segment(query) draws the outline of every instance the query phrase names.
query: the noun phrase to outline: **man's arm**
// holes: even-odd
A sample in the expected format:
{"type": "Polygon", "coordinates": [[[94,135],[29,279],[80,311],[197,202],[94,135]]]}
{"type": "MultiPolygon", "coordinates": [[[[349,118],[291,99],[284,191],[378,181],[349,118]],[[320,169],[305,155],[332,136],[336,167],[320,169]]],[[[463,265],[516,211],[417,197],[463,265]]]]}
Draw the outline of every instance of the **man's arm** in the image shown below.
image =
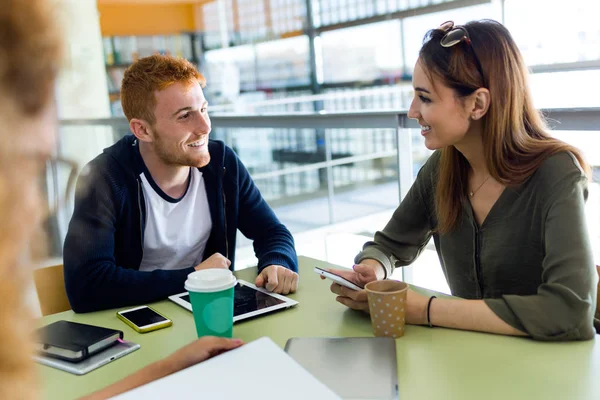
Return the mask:
{"type": "Polygon", "coordinates": [[[64,263],[65,285],[70,304],[75,312],[87,312],[153,302],[182,291],[185,278],[195,269],[187,268],[182,270],[143,272],[137,270],[138,266],[117,266],[115,258],[115,237],[121,217],[121,209],[126,196],[124,187],[118,187],[120,179],[111,176],[99,161],[95,160],[87,166],[88,173],[78,179],[74,211],[67,234],[64,247],[64,263]]]}
{"type": "Polygon", "coordinates": [[[243,234],[254,242],[254,248],[258,263],[259,272],[266,267],[272,265],[280,265],[294,272],[298,272],[297,258],[292,235],[289,231],[278,219],[272,210],[263,198],[244,165],[230,149],[226,147],[225,151],[233,153],[228,157],[234,157],[238,167],[239,201],[239,210],[238,227],[243,234]]]}

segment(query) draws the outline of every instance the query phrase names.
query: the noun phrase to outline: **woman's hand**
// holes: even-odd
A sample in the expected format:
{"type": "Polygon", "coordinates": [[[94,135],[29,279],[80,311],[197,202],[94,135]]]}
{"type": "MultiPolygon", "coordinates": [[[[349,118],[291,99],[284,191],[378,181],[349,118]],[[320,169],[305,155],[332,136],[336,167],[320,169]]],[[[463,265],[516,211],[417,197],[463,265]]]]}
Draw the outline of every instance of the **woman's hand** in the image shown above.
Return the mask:
{"type": "MultiPolygon", "coordinates": [[[[384,275],[383,268],[379,262],[370,259],[364,261],[360,264],[354,266],[353,270],[339,270],[329,269],[328,271],[338,275],[362,287],[367,283],[376,280],[382,280],[384,275]]],[[[368,299],[366,290],[362,290],[358,291],[350,289],[336,283],[332,283],[330,290],[337,295],[336,300],[342,304],[352,309],[362,311],[369,313],[368,299]]],[[[409,288],[407,293],[406,310],[406,322],[410,324],[423,325],[427,324],[427,305],[429,298],[418,293],[409,288]]],[[[321,276],[322,280],[325,277],[321,276]]]]}
{"type": "MultiPolygon", "coordinates": [[[[359,264],[354,265],[352,270],[346,269],[328,269],[326,270],[354,283],[362,288],[368,283],[375,280],[382,280],[385,276],[385,271],[383,266],[377,261],[373,259],[365,259],[359,264]]],[[[320,279],[326,279],[323,275],[320,279]]]]}
{"type": "Polygon", "coordinates": [[[330,289],[333,293],[337,295],[336,300],[340,303],[352,309],[362,311],[369,313],[369,308],[368,303],[367,294],[366,290],[362,290],[358,291],[347,288],[336,283],[332,283],[330,289]]]}
{"type": "MultiPolygon", "coordinates": [[[[406,314],[406,323],[416,325],[427,325],[427,306],[429,298],[418,293],[409,288],[407,293],[407,297],[405,310],[406,314]]],[[[331,291],[338,295],[335,300],[352,309],[362,311],[369,313],[369,308],[367,294],[366,290],[357,291],[342,286],[334,282],[331,286],[331,291]]]]}
{"type": "MultiPolygon", "coordinates": [[[[378,261],[371,259],[365,259],[359,264],[354,265],[352,270],[327,269],[328,271],[354,283],[361,287],[372,281],[384,279],[385,273],[384,268],[378,261]]],[[[366,291],[364,290],[357,291],[342,286],[334,282],[329,289],[334,293],[338,295],[335,300],[351,308],[357,310],[368,312],[368,305],[366,291]]],[[[326,279],[322,275],[320,279],[326,279]]]]}

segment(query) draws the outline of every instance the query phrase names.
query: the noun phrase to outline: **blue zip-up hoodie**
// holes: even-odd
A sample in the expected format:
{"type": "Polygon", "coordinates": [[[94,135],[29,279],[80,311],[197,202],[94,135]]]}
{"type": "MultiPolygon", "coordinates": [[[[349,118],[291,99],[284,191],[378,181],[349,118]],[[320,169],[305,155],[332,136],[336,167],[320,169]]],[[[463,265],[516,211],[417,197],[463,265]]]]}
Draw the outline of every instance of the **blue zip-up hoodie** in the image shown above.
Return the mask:
{"type": "MultiPolygon", "coordinates": [[[[90,162],[83,170],[77,184],[74,210],[64,245],[64,273],[66,290],[72,309],[76,312],[88,312],[153,302],[184,291],[184,283],[188,274],[194,271],[194,266],[184,266],[179,270],[157,270],[150,272],[139,271],[143,253],[146,210],[140,175],[145,169],[135,136],[127,135],[90,162]]],[[[211,159],[208,165],[199,169],[203,174],[213,227],[204,252],[204,260],[217,251],[229,259],[233,271],[237,228],[253,242],[259,271],[270,264],[281,265],[297,273],[297,259],[292,235],[278,219],[262,197],[245,167],[233,151],[222,142],[210,140],[208,145],[211,159]]]]}

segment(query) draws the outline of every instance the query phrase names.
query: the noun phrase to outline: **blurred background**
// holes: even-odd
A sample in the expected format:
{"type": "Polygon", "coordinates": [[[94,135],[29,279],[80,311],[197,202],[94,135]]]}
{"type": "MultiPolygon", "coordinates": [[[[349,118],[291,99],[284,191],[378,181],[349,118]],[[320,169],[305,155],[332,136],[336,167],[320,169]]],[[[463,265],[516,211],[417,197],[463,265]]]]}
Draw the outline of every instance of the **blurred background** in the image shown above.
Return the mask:
{"type": "MultiPolygon", "coordinates": [[[[61,11],[68,47],[69,61],[57,87],[61,127],[57,155],[75,161],[80,168],[129,131],[118,98],[124,70],[137,59],[157,52],[190,59],[208,79],[205,91],[213,124],[212,138],[223,140],[239,154],[266,200],[295,236],[298,253],[349,267],[362,244],[383,228],[430,153],[424,146],[419,132],[405,117],[412,97],[411,74],[425,33],[450,19],[457,24],[486,17],[503,22],[514,36],[531,71],[531,83],[536,106],[548,114],[554,135],[582,149],[594,170],[586,212],[596,258],[600,264],[600,133],[600,28],[600,2],[592,0],[553,2],[539,0],[98,0],[54,0],[61,11]]],[[[449,292],[432,242],[414,265],[397,272],[397,277],[427,288],[449,292]]],[[[72,195],[47,227],[51,239],[52,257],[46,264],[62,263],[62,244],[72,209],[72,195]]],[[[69,171],[59,165],[48,170],[46,192],[52,204],[65,189],[69,171]]],[[[238,234],[237,268],[256,265],[251,243],[238,234]]]]}

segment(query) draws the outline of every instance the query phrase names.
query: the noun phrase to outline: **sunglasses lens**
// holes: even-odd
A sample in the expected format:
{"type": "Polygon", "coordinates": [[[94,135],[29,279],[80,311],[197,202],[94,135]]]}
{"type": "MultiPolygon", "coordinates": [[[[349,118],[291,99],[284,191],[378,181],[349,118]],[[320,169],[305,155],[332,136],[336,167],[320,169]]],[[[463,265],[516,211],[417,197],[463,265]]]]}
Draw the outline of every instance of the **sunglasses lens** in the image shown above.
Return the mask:
{"type": "Polygon", "coordinates": [[[459,29],[454,29],[446,34],[442,39],[440,43],[443,47],[451,47],[462,41],[462,40],[466,38],[465,32],[463,30],[459,29]]]}
{"type": "Polygon", "coordinates": [[[442,23],[438,29],[443,31],[446,32],[450,30],[454,26],[454,22],[452,21],[447,21],[443,23],[442,23]]]}

